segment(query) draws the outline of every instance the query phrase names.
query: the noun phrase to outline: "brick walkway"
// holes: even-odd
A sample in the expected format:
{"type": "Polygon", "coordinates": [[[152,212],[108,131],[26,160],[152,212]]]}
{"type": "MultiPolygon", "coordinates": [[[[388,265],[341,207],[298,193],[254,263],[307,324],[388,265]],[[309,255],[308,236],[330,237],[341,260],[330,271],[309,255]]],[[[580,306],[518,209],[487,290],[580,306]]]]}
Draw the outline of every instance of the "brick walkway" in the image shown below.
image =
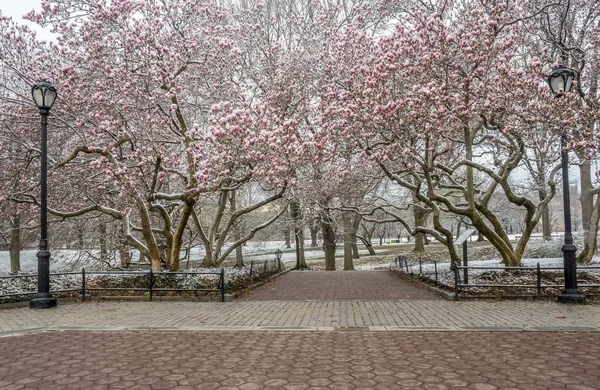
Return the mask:
{"type": "Polygon", "coordinates": [[[547,389],[587,390],[600,388],[600,305],[570,306],[549,302],[521,301],[485,302],[454,302],[438,299],[424,299],[426,292],[412,286],[393,287],[406,282],[378,272],[317,273],[291,273],[248,298],[229,303],[211,302],[114,302],[60,303],[55,309],[31,310],[27,307],[0,310],[0,390],[21,389],[230,389],[422,389],[437,390],[465,388],[485,390],[508,389],[536,390],[547,389]],[[369,294],[392,296],[399,294],[412,299],[374,299],[369,294]],[[329,275],[333,279],[312,283],[302,277],[315,274],[315,279],[329,275]],[[315,294],[300,300],[289,300],[298,292],[315,294]],[[361,275],[380,286],[367,285],[361,275]],[[369,298],[356,299],[359,290],[369,298]],[[269,291],[273,300],[262,300],[269,291]],[[281,291],[273,290],[281,282],[281,291]]]}
{"type": "Polygon", "coordinates": [[[369,300],[410,299],[439,299],[441,298],[419,284],[407,279],[401,279],[387,271],[296,271],[292,271],[278,278],[271,284],[262,287],[251,294],[248,300],[346,300],[350,299],[369,300]]]}
{"type": "Polygon", "coordinates": [[[340,328],[361,328],[372,331],[423,330],[462,330],[596,331],[600,330],[600,305],[568,306],[550,302],[507,301],[503,302],[453,302],[442,300],[335,301],[236,301],[230,303],[206,302],[92,302],[81,304],[59,304],[57,308],[45,310],[32,310],[25,308],[0,310],[0,333],[20,332],[30,330],[128,330],[168,329],[175,330],[288,330],[334,330],[340,328]]]}
{"type": "Polygon", "coordinates": [[[157,333],[113,332],[53,332],[0,339],[0,388],[4,390],[29,389],[57,390],[70,389],[125,389],[136,390],[175,389],[179,390],[202,389],[259,390],[292,389],[415,389],[438,390],[466,388],[483,390],[510,389],[534,390],[551,389],[589,390],[600,388],[600,338],[591,333],[572,334],[523,332],[519,333],[478,333],[458,332],[444,333],[294,332],[237,332],[233,333],[173,332],[157,333]]]}

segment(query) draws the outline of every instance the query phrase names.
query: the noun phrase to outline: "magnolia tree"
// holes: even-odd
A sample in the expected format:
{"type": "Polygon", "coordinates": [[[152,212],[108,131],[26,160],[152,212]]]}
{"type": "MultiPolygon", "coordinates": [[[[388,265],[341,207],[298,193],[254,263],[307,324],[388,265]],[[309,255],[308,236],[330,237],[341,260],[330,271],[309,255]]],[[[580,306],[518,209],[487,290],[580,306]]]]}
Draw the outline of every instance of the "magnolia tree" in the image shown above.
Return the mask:
{"type": "MultiPolygon", "coordinates": [[[[526,244],[545,207],[555,193],[555,174],[559,167],[555,165],[544,184],[547,196],[540,200],[529,198],[513,188],[510,180],[528,156],[528,150],[540,147],[537,134],[553,137],[568,132],[584,131],[589,123],[588,112],[574,109],[580,102],[573,96],[553,100],[544,81],[549,67],[538,58],[528,56],[525,38],[537,12],[528,8],[529,4],[508,6],[470,2],[442,2],[428,6],[406,2],[395,10],[402,21],[394,26],[394,32],[374,39],[358,29],[347,29],[339,39],[341,50],[331,60],[328,76],[331,82],[322,95],[328,132],[358,146],[379,165],[388,177],[413,193],[415,206],[428,209],[432,217],[433,228],[405,225],[410,231],[430,234],[447,246],[453,261],[459,261],[454,248],[452,231],[442,223],[443,213],[462,215],[498,250],[506,265],[519,265],[526,244]],[[523,210],[523,233],[516,245],[510,242],[498,214],[489,206],[492,198],[500,195],[523,210]]],[[[551,165],[559,156],[541,149],[540,155],[551,165]]],[[[577,139],[570,146],[580,146],[577,139]]]]}
{"type": "MultiPolygon", "coordinates": [[[[505,264],[518,266],[528,239],[555,192],[561,136],[566,135],[569,149],[592,159],[597,78],[577,77],[579,94],[553,99],[544,81],[552,63],[567,60],[574,68],[584,63],[579,50],[572,50],[569,39],[555,40],[553,50],[544,50],[538,31],[543,18],[547,22],[546,37],[580,36],[576,34],[555,34],[557,24],[577,32],[582,26],[571,9],[589,10],[582,46],[589,63],[597,60],[596,29],[597,3],[583,7],[533,1],[512,4],[474,1],[390,2],[308,0],[226,3],[209,0],[51,0],[43,3],[43,12],[27,16],[37,23],[51,25],[56,39],[48,44],[37,40],[32,32],[5,19],[0,19],[0,116],[0,152],[11,168],[3,176],[25,172],[15,186],[2,186],[0,199],[37,204],[37,174],[30,162],[37,159],[37,114],[28,93],[32,82],[45,77],[59,88],[59,97],[50,117],[50,212],[64,218],[100,213],[116,220],[124,240],[149,259],[154,270],[161,270],[161,256],[167,268],[178,269],[186,229],[191,230],[205,249],[204,265],[217,266],[237,248],[284,213],[291,198],[296,236],[302,231],[302,209],[318,205],[327,269],[335,268],[336,208],[368,213],[363,201],[371,186],[365,178],[384,175],[408,191],[414,224],[397,211],[405,205],[376,205],[392,219],[400,221],[410,234],[429,234],[448,246],[452,260],[457,262],[449,214],[472,225],[499,250],[505,264]],[[500,197],[521,211],[523,232],[517,244],[510,242],[497,209],[500,197]],[[538,193],[534,198],[513,185],[528,167],[538,193]],[[250,190],[260,193],[252,202],[240,202],[237,195],[250,190]],[[563,24],[554,21],[554,9],[564,13],[563,24]],[[261,215],[260,222],[251,223],[250,213],[261,215]]],[[[350,242],[358,224],[346,215],[345,232],[350,242]]]]}
{"type": "MultiPolygon", "coordinates": [[[[283,125],[276,128],[268,121],[275,113],[256,103],[257,81],[248,80],[245,70],[253,67],[243,61],[249,57],[243,42],[234,44],[236,38],[252,39],[253,25],[231,25],[224,10],[210,2],[188,1],[57,1],[44,2],[43,13],[29,17],[42,24],[51,24],[58,39],[50,44],[39,43],[26,30],[10,27],[2,42],[2,65],[11,81],[22,86],[21,93],[14,93],[3,100],[2,111],[19,118],[36,115],[25,91],[33,79],[47,78],[58,87],[60,97],[52,112],[51,131],[61,137],[60,147],[54,149],[50,187],[54,189],[50,199],[51,213],[65,218],[92,212],[103,213],[121,221],[123,237],[151,261],[154,270],[161,270],[159,240],[166,243],[166,268],[178,269],[183,235],[191,218],[206,250],[205,265],[219,265],[229,253],[271,222],[283,211],[282,207],[226,248],[229,234],[237,219],[282,197],[286,187],[287,166],[282,141],[283,125]],[[230,194],[249,183],[259,184],[268,194],[256,203],[229,213],[225,222],[225,210],[231,207],[230,194]],[[30,57],[15,56],[15,46],[31,45],[30,57]],[[216,199],[216,207],[210,207],[211,199],[216,199]],[[206,209],[210,216],[200,216],[206,209]]],[[[13,199],[38,203],[32,192],[25,189],[11,195],[13,199]]],[[[253,48],[259,53],[269,47],[253,48]]]]}
{"type": "MultiPolygon", "coordinates": [[[[597,113],[599,108],[598,86],[600,70],[600,30],[599,26],[600,10],[600,3],[596,1],[587,1],[569,0],[556,3],[545,9],[540,13],[538,23],[540,34],[540,44],[544,46],[539,50],[548,62],[554,60],[575,70],[575,79],[574,91],[580,98],[579,110],[597,113]]],[[[582,213],[584,236],[584,244],[578,256],[578,261],[589,262],[594,254],[597,246],[598,223],[600,219],[600,204],[596,196],[600,190],[593,182],[594,173],[591,168],[591,162],[597,158],[597,147],[593,137],[586,136],[593,132],[597,125],[596,120],[591,119],[584,135],[578,140],[586,143],[585,147],[574,148],[574,153],[579,161],[579,175],[581,179],[581,193],[580,198],[582,213]]]]}

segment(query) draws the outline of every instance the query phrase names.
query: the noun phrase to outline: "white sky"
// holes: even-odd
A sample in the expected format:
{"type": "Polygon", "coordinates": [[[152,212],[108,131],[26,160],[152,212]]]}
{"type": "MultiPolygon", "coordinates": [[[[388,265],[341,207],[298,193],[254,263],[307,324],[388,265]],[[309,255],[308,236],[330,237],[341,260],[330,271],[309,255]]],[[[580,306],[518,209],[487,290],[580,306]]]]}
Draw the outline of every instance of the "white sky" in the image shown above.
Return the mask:
{"type": "Polygon", "coordinates": [[[38,39],[51,40],[52,36],[48,29],[44,29],[37,25],[28,21],[22,19],[23,15],[34,9],[39,12],[41,9],[41,0],[0,0],[0,10],[3,16],[7,16],[21,24],[25,24],[34,30],[38,32],[38,39]]]}

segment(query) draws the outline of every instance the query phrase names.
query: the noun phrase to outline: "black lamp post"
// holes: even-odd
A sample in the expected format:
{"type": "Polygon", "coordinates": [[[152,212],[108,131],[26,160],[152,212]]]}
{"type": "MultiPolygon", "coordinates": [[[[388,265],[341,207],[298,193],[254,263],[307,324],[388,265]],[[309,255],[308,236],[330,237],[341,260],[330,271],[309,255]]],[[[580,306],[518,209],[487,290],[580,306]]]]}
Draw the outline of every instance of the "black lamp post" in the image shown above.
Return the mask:
{"type": "MultiPolygon", "coordinates": [[[[562,246],[564,269],[565,288],[558,297],[558,301],[562,303],[584,304],[586,299],[577,287],[577,278],[576,247],[573,243],[571,224],[569,183],[568,174],[568,160],[567,141],[566,134],[563,132],[561,136],[561,149],[562,178],[564,213],[564,245],[562,246]]],[[[574,73],[571,69],[565,67],[559,66],[550,73],[547,81],[555,97],[558,98],[570,91],[573,85],[574,73]]]]}
{"type": "Polygon", "coordinates": [[[57,303],[56,299],[50,294],[49,269],[50,253],[48,249],[47,230],[47,125],[49,112],[55,101],[57,96],[56,88],[46,81],[38,81],[32,88],[32,96],[39,110],[41,118],[41,197],[40,201],[41,205],[41,234],[38,253],[37,251],[38,265],[38,292],[30,302],[30,307],[38,309],[55,307],[57,303]]]}
{"type": "Polygon", "coordinates": [[[278,248],[275,252],[275,259],[278,261],[280,261],[282,256],[282,251],[278,248]]]}

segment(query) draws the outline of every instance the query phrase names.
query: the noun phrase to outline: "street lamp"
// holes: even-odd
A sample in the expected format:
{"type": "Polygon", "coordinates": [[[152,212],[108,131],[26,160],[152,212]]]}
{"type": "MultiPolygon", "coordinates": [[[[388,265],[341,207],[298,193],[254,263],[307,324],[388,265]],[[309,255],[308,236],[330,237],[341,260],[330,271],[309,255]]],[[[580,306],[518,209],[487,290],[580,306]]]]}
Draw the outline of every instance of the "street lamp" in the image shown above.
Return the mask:
{"type": "Polygon", "coordinates": [[[38,265],[38,292],[30,302],[30,307],[35,309],[56,307],[57,302],[52,296],[50,292],[49,273],[49,263],[51,254],[48,249],[47,230],[47,128],[48,116],[51,108],[56,100],[57,94],[55,87],[46,81],[38,81],[32,88],[32,96],[38,108],[41,119],[41,197],[40,201],[41,205],[41,234],[38,253],[37,251],[38,265]]]}
{"type": "Polygon", "coordinates": [[[275,257],[277,261],[280,261],[282,256],[282,251],[278,248],[275,252],[275,257]]]}
{"type": "MultiPolygon", "coordinates": [[[[564,268],[565,287],[559,296],[558,301],[562,303],[584,304],[586,299],[577,287],[577,278],[576,247],[573,243],[571,224],[569,183],[568,174],[568,162],[567,139],[564,130],[561,136],[561,155],[564,214],[564,243],[562,247],[564,268]]],[[[565,67],[559,66],[550,73],[547,80],[551,90],[555,97],[559,98],[571,90],[573,85],[574,73],[571,69],[565,67]]]]}

